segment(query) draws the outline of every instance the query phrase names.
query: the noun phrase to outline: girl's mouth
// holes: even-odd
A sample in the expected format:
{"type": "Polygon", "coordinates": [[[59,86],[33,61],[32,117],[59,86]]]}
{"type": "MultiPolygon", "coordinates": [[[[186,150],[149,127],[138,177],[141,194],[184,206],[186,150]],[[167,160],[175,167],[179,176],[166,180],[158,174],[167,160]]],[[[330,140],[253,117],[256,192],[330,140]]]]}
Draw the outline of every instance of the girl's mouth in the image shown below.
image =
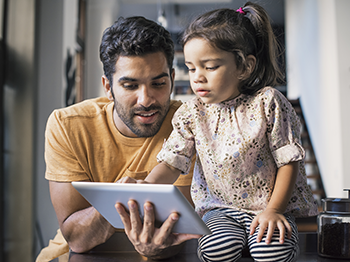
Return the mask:
{"type": "Polygon", "coordinates": [[[207,96],[209,92],[208,90],[199,89],[195,92],[199,95],[197,96],[203,97],[207,96]]]}

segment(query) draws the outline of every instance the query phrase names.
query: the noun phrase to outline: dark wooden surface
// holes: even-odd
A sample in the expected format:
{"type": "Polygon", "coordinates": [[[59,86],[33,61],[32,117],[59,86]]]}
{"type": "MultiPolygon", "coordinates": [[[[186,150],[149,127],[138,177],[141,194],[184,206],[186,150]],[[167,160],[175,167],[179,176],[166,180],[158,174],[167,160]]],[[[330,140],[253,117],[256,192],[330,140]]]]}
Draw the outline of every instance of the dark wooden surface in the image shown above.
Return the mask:
{"type": "MultiPolygon", "coordinates": [[[[88,262],[92,261],[97,262],[101,261],[106,262],[112,261],[115,262],[135,262],[152,261],[140,255],[136,252],[124,233],[116,233],[105,245],[96,247],[94,250],[87,254],[77,254],[72,252],[61,257],[58,259],[52,261],[57,262],[82,262],[80,261],[88,262]]],[[[313,232],[308,234],[304,232],[299,234],[300,242],[299,244],[300,248],[300,255],[297,261],[300,262],[326,262],[335,261],[335,259],[329,259],[321,257],[317,254],[317,234],[313,232]]],[[[164,261],[175,262],[195,262],[199,261],[196,252],[197,244],[197,240],[191,240],[186,242],[181,252],[177,255],[164,261]]],[[[245,254],[239,261],[242,262],[250,262],[254,260],[248,256],[249,254],[245,254]]]]}

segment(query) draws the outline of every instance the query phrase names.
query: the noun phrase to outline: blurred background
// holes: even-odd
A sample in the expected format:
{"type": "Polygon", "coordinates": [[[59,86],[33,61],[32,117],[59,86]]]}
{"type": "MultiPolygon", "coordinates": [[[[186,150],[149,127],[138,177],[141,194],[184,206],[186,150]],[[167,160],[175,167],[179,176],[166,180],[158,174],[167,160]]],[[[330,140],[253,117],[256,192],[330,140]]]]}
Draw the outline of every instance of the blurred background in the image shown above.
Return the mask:
{"type": "MultiPolygon", "coordinates": [[[[0,126],[0,261],[33,261],[42,248],[55,236],[58,226],[56,216],[50,200],[48,183],[45,179],[44,144],[44,134],[47,118],[53,109],[67,106],[85,99],[104,95],[101,82],[102,66],[99,60],[99,45],[103,31],[120,16],[140,15],[159,22],[170,31],[175,42],[186,25],[197,15],[219,7],[240,8],[246,1],[238,0],[40,0],[0,0],[0,126]]],[[[307,154],[305,160],[309,184],[318,203],[324,197],[346,197],[343,188],[350,188],[350,116],[350,28],[350,0],[252,0],[263,6],[271,17],[273,26],[283,50],[281,62],[286,74],[286,82],[278,87],[292,103],[300,117],[303,125],[302,142],[307,154]]],[[[191,96],[187,75],[183,68],[183,57],[181,47],[176,44],[176,58],[174,64],[176,71],[176,85],[173,98],[185,100],[191,96]]]]}

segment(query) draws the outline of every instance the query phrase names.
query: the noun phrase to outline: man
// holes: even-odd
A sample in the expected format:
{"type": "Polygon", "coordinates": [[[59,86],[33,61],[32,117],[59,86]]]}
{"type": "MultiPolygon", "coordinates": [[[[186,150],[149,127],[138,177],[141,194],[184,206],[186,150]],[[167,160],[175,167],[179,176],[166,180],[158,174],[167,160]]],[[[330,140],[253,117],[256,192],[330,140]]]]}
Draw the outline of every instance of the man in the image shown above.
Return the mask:
{"type": "MultiPolygon", "coordinates": [[[[172,66],[174,55],[174,47],[169,32],[154,22],[141,17],[119,18],[113,25],[104,31],[100,48],[100,58],[103,64],[104,72],[102,82],[107,98],[101,98],[88,100],[70,107],[54,111],[47,122],[45,157],[47,168],[45,177],[49,180],[51,200],[55,209],[61,231],[71,250],[78,253],[87,251],[105,242],[115,233],[115,229],[71,186],[70,181],[115,182],[126,175],[136,179],[144,179],[157,163],[156,156],[160,150],[163,142],[172,131],[171,120],[174,113],[180,105],[180,102],[170,101],[174,78],[174,70],[172,66]]],[[[144,203],[144,224],[141,224],[136,202],[129,201],[130,216],[121,205],[115,205],[125,225],[125,232],[137,251],[141,254],[150,257],[165,258],[179,251],[177,246],[185,241],[199,236],[183,234],[170,234],[171,229],[179,218],[177,214],[171,214],[161,228],[154,228],[153,217],[154,219],[153,206],[149,203],[144,203]]],[[[181,177],[175,184],[190,201],[190,185],[193,173],[181,177]]]]}

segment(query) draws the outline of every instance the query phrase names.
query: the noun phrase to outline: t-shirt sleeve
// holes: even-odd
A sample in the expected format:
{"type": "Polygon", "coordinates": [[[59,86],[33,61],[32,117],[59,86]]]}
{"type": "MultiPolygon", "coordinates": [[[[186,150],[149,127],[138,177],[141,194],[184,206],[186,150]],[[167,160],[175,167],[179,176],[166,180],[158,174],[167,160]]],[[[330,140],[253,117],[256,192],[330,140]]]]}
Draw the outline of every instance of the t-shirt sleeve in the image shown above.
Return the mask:
{"type": "Polygon", "coordinates": [[[169,165],[181,170],[182,174],[188,174],[190,171],[193,157],[195,154],[195,147],[194,136],[191,129],[191,125],[192,123],[190,111],[188,106],[185,102],[175,113],[172,122],[173,130],[171,134],[168,139],[164,142],[163,146],[157,157],[158,162],[165,162],[169,165]]]}
{"type": "Polygon", "coordinates": [[[300,143],[300,137],[301,127],[299,118],[289,101],[280,92],[273,90],[269,90],[264,93],[267,97],[265,105],[265,113],[267,121],[267,134],[271,151],[278,168],[289,163],[302,160],[305,156],[305,152],[300,143]]]}
{"type": "Polygon", "coordinates": [[[74,151],[73,146],[74,142],[70,140],[69,135],[69,127],[65,127],[65,123],[60,117],[59,110],[55,110],[49,117],[48,120],[45,133],[45,153],[46,169],[45,178],[49,180],[65,182],[71,181],[90,180],[87,174],[79,163],[74,151]]]}

